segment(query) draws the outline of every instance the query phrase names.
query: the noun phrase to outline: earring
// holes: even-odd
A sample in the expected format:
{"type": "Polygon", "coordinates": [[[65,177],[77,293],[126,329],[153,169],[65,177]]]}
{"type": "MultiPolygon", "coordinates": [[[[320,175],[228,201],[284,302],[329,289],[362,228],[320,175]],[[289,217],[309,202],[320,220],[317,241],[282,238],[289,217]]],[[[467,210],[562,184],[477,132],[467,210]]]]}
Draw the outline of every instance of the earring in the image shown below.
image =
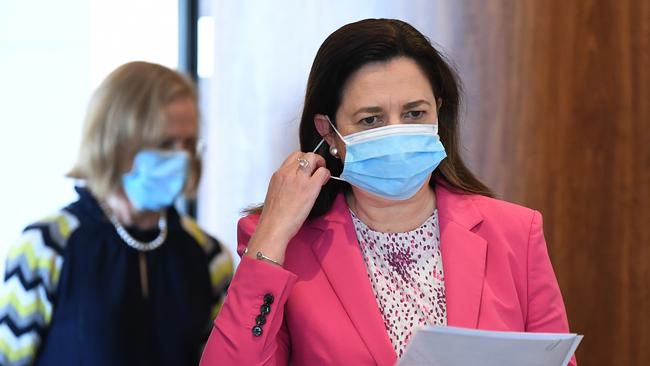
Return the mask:
{"type": "Polygon", "coordinates": [[[338,153],[338,148],[337,150],[336,146],[332,145],[329,149],[330,154],[334,157],[339,158],[338,153]]]}

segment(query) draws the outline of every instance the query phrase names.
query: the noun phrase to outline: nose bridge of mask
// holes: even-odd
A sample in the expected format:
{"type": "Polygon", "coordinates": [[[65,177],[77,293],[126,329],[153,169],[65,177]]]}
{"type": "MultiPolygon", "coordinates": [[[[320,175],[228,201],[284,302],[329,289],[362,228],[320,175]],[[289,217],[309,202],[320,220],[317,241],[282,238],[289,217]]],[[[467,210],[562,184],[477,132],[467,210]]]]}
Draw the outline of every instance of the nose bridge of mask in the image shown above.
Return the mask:
{"type": "MultiPolygon", "coordinates": [[[[391,125],[355,133],[343,137],[333,124],[328,116],[324,116],[335,132],[350,150],[350,145],[357,145],[366,142],[379,139],[393,135],[437,135],[437,123],[431,124],[403,124],[391,125]]],[[[346,153],[346,163],[350,163],[349,158],[352,154],[351,150],[346,153]]],[[[342,176],[340,177],[331,176],[331,178],[342,181],[347,181],[342,176]]],[[[314,152],[321,146],[324,140],[324,139],[315,147],[314,152]]],[[[360,145],[361,151],[363,151],[364,147],[360,145]]],[[[438,138],[437,143],[440,143],[438,138]]]]}
{"type": "Polygon", "coordinates": [[[353,133],[344,137],[336,128],[331,121],[328,116],[325,116],[328,121],[335,132],[339,136],[346,146],[363,142],[377,139],[391,135],[400,134],[400,135],[427,134],[437,135],[438,131],[438,127],[437,123],[431,124],[395,124],[353,133]]]}
{"type": "Polygon", "coordinates": [[[142,150],[136,154],[131,171],[123,175],[122,180],[123,187],[128,198],[135,208],[157,211],[173,203],[173,201],[181,192],[186,180],[188,170],[189,154],[183,151],[142,150]]]}
{"type": "Polygon", "coordinates": [[[167,150],[147,149],[138,152],[134,158],[134,164],[132,170],[140,170],[147,171],[156,176],[165,176],[171,173],[172,174],[180,169],[186,169],[190,156],[186,151],[180,150],[175,150],[171,151],[167,150]]]}

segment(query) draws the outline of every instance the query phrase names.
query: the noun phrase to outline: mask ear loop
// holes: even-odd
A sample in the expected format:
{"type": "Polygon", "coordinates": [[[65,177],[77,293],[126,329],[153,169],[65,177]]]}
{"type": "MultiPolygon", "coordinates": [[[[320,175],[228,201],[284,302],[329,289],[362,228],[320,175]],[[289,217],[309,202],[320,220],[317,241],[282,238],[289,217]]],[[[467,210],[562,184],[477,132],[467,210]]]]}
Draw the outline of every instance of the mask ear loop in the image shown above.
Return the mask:
{"type": "MultiPolygon", "coordinates": [[[[328,116],[325,116],[325,117],[328,121],[334,130],[337,134],[344,142],[345,144],[345,141],[338,131],[336,129],[330,120],[328,116]]],[[[312,152],[312,153],[316,153],[316,152],[321,146],[325,141],[324,137],[317,145],[312,152]]],[[[332,179],[333,179],[341,181],[345,181],[345,180],[339,177],[331,176],[329,177],[332,179]]]]}
{"type": "Polygon", "coordinates": [[[324,142],[326,140],[322,139],[321,140],[313,150],[312,153],[316,153],[316,152],[321,146],[324,142]]]}
{"type": "Polygon", "coordinates": [[[348,145],[345,139],[339,132],[333,124],[328,116],[326,115],[325,117],[333,129],[340,138],[344,143],[346,145],[348,145]]]}

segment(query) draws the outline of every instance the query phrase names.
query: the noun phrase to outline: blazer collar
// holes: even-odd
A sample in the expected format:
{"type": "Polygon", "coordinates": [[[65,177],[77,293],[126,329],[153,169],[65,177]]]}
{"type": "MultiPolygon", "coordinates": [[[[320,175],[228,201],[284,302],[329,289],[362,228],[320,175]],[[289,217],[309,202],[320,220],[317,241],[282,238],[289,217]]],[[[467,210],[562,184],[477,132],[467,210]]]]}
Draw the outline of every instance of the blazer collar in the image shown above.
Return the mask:
{"type": "Polygon", "coordinates": [[[453,222],[468,230],[471,230],[483,221],[483,217],[473,201],[474,195],[456,191],[455,189],[448,187],[440,181],[435,187],[436,199],[436,206],[440,217],[444,217],[448,221],[453,222]]]}
{"type": "Polygon", "coordinates": [[[440,241],[443,265],[447,306],[447,319],[448,325],[468,328],[477,328],[486,266],[487,243],[484,238],[475,233],[476,228],[484,219],[474,201],[475,196],[470,194],[457,193],[439,183],[436,187],[436,195],[440,229],[440,241]]]}
{"type": "MultiPolygon", "coordinates": [[[[311,247],[333,289],[372,356],[379,365],[393,365],[397,358],[385,328],[383,320],[370,284],[345,196],[341,193],[336,198],[329,212],[323,216],[309,221],[306,226],[323,232],[315,240],[311,247]]],[[[484,220],[471,196],[454,192],[439,183],[435,188],[436,193],[447,304],[447,320],[449,325],[471,328],[477,328],[480,303],[482,293],[487,245],[485,240],[471,231],[484,220]]]]}
{"type": "Polygon", "coordinates": [[[369,281],[354,227],[344,195],[339,193],[329,212],[325,215],[310,222],[308,226],[323,231],[313,244],[312,249],[334,291],[373,358],[378,365],[394,365],[397,357],[390,340],[369,281]]]}
{"type": "MultiPolygon", "coordinates": [[[[468,230],[471,230],[483,221],[483,217],[473,200],[474,195],[460,192],[447,186],[442,182],[438,182],[435,187],[436,199],[436,205],[439,217],[443,216],[449,221],[455,222],[468,230]]],[[[335,223],[344,224],[352,224],[348,206],[343,193],[339,193],[335,199],[329,211],[324,215],[318,218],[308,221],[307,225],[324,230],[335,223]]]]}

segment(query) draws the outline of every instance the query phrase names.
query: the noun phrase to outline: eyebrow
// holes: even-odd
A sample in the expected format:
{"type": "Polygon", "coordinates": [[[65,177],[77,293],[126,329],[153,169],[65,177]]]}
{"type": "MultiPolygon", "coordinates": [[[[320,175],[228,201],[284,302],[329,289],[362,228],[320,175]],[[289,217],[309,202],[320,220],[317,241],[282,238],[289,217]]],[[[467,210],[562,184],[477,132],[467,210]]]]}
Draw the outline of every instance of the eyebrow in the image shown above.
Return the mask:
{"type": "Polygon", "coordinates": [[[368,113],[370,114],[379,113],[383,111],[381,107],[363,107],[353,113],[353,116],[362,113],[368,113]]]}
{"type": "MultiPolygon", "coordinates": [[[[361,108],[352,114],[354,115],[352,116],[362,113],[367,113],[371,114],[378,113],[382,112],[384,110],[380,107],[374,106],[372,107],[365,107],[361,108]]],[[[423,99],[419,100],[418,100],[404,104],[402,108],[404,110],[411,109],[421,105],[424,104],[431,106],[431,103],[423,99]]]]}
{"type": "Polygon", "coordinates": [[[406,103],[403,107],[404,110],[414,108],[422,104],[427,104],[425,105],[431,106],[431,103],[425,100],[421,99],[422,100],[417,100],[412,102],[406,103]]]}

